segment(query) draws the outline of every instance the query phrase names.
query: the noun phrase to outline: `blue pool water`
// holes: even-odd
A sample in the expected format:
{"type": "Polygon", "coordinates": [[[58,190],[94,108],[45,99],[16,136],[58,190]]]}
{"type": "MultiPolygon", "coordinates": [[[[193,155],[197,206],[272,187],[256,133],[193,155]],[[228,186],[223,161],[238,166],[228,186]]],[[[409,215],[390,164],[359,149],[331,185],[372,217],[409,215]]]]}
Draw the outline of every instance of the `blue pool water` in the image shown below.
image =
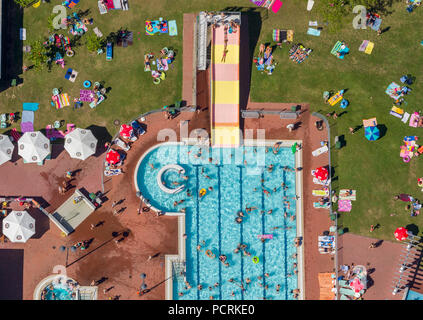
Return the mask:
{"type": "Polygon", "coordinates": [[[46,288],[47,290],[46,296],[46,300],[72,300],[72,295],[71,297],[72,292],[67,285],[57,284],[52,284],[53,286],[53,290],[50,286],[46,288]],[[54,296],[53,298],[53,294],[54,292],[54,296]]]}
{"type": "Polygon", "coordinates": [[[407,294],[406,300],[423,300],[423,294],[410,290],[409,290],[407,294]]]}
{"type": "Polygon", "coordinates": [[[293,264],[296,260],[292,255],[297,252],[293,242],[296,235],[296,220],[289,217],[295,216],[295,172],[283,170],[284,166],[295,168],[295,159],[290,148],[281,148],[276,156],[272,151],[265,153],[265,147],[246,147],[234,149],[221,149],[213,148],[213,154],[207,154],[209,148],[203,148],[200,156],[198,146],[180,146],[167,144],[154,149],[145,156],[140,165],[137,174],[137,182],[140,190],[153,206],[166,212],[178,211],[182,208],[186,208],[186,278],[192,288],[187,290],[183,277],[173,277],[173,298],[189,300],[209,299],[210,295],[217,299],[281,299],[285,300],[292,299],[291,290],[297,288],[297,280],[293,264]],[[187,185],[183,192],[173,195],[166,194],[157,186],[156,175],[162,166],[175,163],[181,165],[189,179],[184,181],[173,175],[168,177],[172,182],[176,180],[187,185]],[[247,256],[242,253],[233,253],[239,243],[246,244],[251,256],[247,256]],[[272,234],[274,238],[263,243],[257,236],[264,234],[272,234]],[[218,259],[220,254],[226,255],[229,267],[224,266],[218,259]],[[239,224],[234,221],[241,209],[244,213],[243,222],[239,224]],[[210,250],[217,257],[213,259],[205,254],[205,250],[210,250]],[[199,198],[199,192],[203,188],[207,190],[206,196],[199,198]],[[248,215],[245,210],[246,207],[258,207],[248,215]],[[290,203],[289,209],[284,206],[284,196],[290,203]],[[264,166],[275,165],[271,173],[264,166]],[[251,259],[256,256],[260,259],[256,265],[251,259]],[[175,201],[185,200],[181,204],[174,206],[175,201]],[[197,245],[203,243],[201,251],[197,251],[197,245]],[[265,195],[261,188],[269,191],[269,195],[265,195]],[[241,290],[239,286],[242,282],[246,290],[241,290]],[[286,190],[280,186],[282,182],[286,184],[286,190]],[[198,284],[203,286],[202,290],[197,289],[198,284]],[[251,284],[246,283],[247,277],[251,280],[251,284]],[[276,290],[276,285],[280,285],[280,291],[276,290]],[[191,192],[191,196],[187,196],[187,191],[191,192]],[[155,169],[151,168],[149,164],[153,164],[155,169]],[[269,209],[274,211],[267,215],[269,209]],[[178,296],[181,291],[184,296],[178,296]],[[232,277],[235,281],[229,282],[232,277]],[[215,282],[220,284],[214,287],[215,282]]]}

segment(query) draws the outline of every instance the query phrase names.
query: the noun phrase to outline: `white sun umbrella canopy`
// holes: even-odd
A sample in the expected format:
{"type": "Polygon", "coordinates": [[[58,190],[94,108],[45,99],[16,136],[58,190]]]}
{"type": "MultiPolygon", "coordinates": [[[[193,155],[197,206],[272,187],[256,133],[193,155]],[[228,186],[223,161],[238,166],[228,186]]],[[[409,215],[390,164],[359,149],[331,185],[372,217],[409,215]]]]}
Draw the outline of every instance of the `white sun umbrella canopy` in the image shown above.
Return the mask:
{"type": "Polygon", "coordinates": [[[33,163],[42,161],[51,153],[50,146],[50,140],[46,137],[40,132],[36,131],[37,132],[25,132],[19,140],[18,143],[18,154],[27,162],[33,163]]]}
{"type": "Polygon", "coordinates": [[[14,146],[7,135],[0,134],[0,165],[10,160],[11,160],[14,148],[14,146]]]}
{"type": "Polygon", "coordinates": [[[66,135],[64,147],[69,154],[72,158],[76,158],[82,160],[84,160],[95,153],[97,144],[97,140],[91,131],[87,129],[76,128],[76,129],[66,135]]]}
{"type": "Polygon", "coordinates": [[[35,234],[35,219],[26,211],[12,211],[7,217],[3,219],[3,228],[2,232],[10,241],[15,242],[25,242],[35,234]]]}

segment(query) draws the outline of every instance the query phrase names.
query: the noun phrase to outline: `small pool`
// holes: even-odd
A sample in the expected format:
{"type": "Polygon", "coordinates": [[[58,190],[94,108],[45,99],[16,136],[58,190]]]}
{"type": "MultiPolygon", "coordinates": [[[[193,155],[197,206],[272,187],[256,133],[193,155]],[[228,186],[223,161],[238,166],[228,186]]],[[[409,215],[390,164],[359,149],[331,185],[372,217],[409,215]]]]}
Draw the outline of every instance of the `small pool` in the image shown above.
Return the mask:
{"type": "Polygon", "coordinates": [[[46,288],[45,300],[73,300],[72,295],[72,291],[67,285],[59,284],[52,284],[46,288]]]}
{"type": "Polygon", "coordinates": [[[406,300],[423,300],[423,294],[421,293],[416,292],[411,290],[408,291],[405,301],[406,300]]]}
{"type": "Polygon", "coordinates": [[[297,269],[294,265],[296,250],[293,241],[296,236],[295,165],[295,158],[290,148],[282,148],[275,155],[269,147],[242,147],[234,149],[225,149],[194,146],[163,144],[147,153],[139,165],[136,178],[138,187],[143,195],[154,207],[165,212],[185,211],[186,249],[186,279],[192,288],[187,288],[183,277],[173,277],[173,299],[190,300],[223,299],[228,300],[293,299],[291,290],[298,288],[297,269]],[[162,167],[169,164],[178,164],[185,169],[186,180],[173,171],[163,178],[168,183],[176,182],[185,185],[185,190],[176,194],[169,194],[162,191],[157,184],[156,175],[162,167]],[[240,224],[235,221],[238,211],[245,213],[240,224]],[[226,255],[228,267],[219,261],[219,255],[226,255]],[[247,248],[235,254],[238,244],[246,244],[247,248]],[[263,242],[259,239],[263,234],[272,238],[263,242]],[[249,214],[245,211],[247,207],[254,208],[249,214]],[[199,197],[200,190],[205,191],[205,196],[199,197]],[[253,257],[258,257],[258,263],[253,262],[253,257]],[[200,283],[202,290],[196,289],[200,283]]]}

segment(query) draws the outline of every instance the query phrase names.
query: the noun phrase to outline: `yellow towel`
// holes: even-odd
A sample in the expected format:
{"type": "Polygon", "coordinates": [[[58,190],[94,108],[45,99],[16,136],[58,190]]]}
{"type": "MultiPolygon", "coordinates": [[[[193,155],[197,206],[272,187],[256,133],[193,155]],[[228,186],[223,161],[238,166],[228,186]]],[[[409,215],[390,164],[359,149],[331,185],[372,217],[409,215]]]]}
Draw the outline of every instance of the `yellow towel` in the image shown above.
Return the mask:
{"type": "Polygon", "coordinates": [[[369,42],[365,50],[365,53],[370,55],[371,54],[374,47],[374,43],[373,42],[369,42]]]}
{"type": "Polygon", "coordinates": [[[404,110],[395,106],[393,106],[391,110],[401,115],[404,114],[404,110]]]}

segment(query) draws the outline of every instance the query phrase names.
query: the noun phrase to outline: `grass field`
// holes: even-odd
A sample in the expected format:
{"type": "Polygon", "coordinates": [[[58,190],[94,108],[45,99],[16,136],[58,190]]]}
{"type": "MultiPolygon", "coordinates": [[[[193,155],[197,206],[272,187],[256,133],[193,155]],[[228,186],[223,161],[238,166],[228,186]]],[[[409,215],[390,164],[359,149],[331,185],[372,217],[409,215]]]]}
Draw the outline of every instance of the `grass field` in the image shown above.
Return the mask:
{"type": "MultiPolygon", "coordinates": [[[[332,152],[332,161],[335,176],[333,188],[352,188],[357,190],[357,198],[350,213],[341,215],[341,224],[351,232],[368,236],[371,224],[381,224],[371,235],[383,239],[392,239],[395,227],[413,224],[417,227],[423,227],[423,216],[411,217],[404,209],[404,204],[392,201],[393,195],[399,193],[409,193],[419,198],[420,190],[417,186],[417,179],[423,168],[422,160],[414,158],[406,165],[399,156],[399,148],[405,135],[419,135],[420,129],[410,127],[388,113],[394,101],[383,92],[392,81],[399,83],[400,76],[409,73],[417,77],[403,107],[409,113],[420,109],[423,98],[423,83],[420,77],[423,70],[423,48],[419,31],[423,29],[423,8],[418,8],[411,14],[406,11],[404,3],[395,3],[392,8],[393,13],[383,17],[382,29],[390,28],[380,36],[370,29],[364,30],[353,30],[352,25],[353,14],[345,20],[344,28],[335,34],[330,34],[324,26],[320,37],[314,37],[306,34],[309,20],[319,20],[314,11],[307,12],[305,0],[297,0],[284,3],[278,14],[270,12],[257,28],[250,23],[250,32],[259,34],[257,46],[263,42],[271,42],[273,28],[294,29],[294,43],[301,43],[313,49],[309,59],[298,65],[288,59],[289,47],[284,44],[281,49],[276,49],[274,56],[278,64],[272,76],[262,74],[253,67],[250,93],[252,101],[309,103],[313,111],[319,111],[324,114],[335,109],[338,114],[343,110],[338,107],[330,107],[322,102],[322,93],[326,90],[348,89],[344,97],[350,101],[350,105],[337,120],[330,120],[332,136],[344,135],[346,144],[343,148],[332,152]],[[376,116],[379,124],[386,126],[386,132],[378,141],[370,142],[365,139],[363,128],[352,136],[347,128],[360,125],[363,119],[376,116]],[[345,40],[351,51],[343,61],[329,53],[337,40],[345,40]],[[371,40],[376,44],[371,56],[357,50],[362,40],[371,40]]],[[[40,108],[35,115],[35,130],[40,129],[56,120],[63,119],[80,127],[86,127],[92,124],[106,127],[112,137],[118,129],[112,124],[115,119],[126,121],[146,111],[170,104],[181,98],[182,68],[182,13],[204,10],[220,10],[230,7],[253,7],[248,0],[221,0],[214,2],[202,0],[177,2],[169,1],[146,2],[131,0],[129,11],[116,10],[100,16],[96,1],[82,1],[74,10],[90,10],[88,17],[94,17],[94,23],[89,32],[96,26],[106,35],[122,27],[134,32],[134,44],[127,48],[115,47],[113,61],[107,62],[104,55],[90,54],[81,40],[82,45],[75,48],[75,57],[66,59],[65,70],[55,65],[51,72],[46,71],[36,72],[31,70],[22,75],[23,87],[9,89],[0,93],[0,112],[22,111],[22,102],[40,102],[40,108]],[[82,109],[74,110],[70,107],[59,110],[50,107],[51,90],[57,86],[75,98],[85,79],[93,81],[105,81],[105,87],[111,87],[106,100],[95,109],[90,109],[87,103],[82,109]],[[157,53],[165,46],[175,48],[178,53],[172,68],[167,73],[167,79],[159,85],[153,85],[151,76],[143,71],[143,57],[145,52],[150,51],[157,53]],[[151,36],[144,35],[144,20],[160,18],[177,20],[178,37],[170,37],[166,34],[151,36]],[[72,83],[63,78],[67,67],[73,68],[79,72],[76,82],[72,83]]],[[[47,20],[54,6],[62,1],[52,1],[35,9],[31,7],[24,11],[23,23],[29,40],[45,37],[49,34],[47,20]]]]}

